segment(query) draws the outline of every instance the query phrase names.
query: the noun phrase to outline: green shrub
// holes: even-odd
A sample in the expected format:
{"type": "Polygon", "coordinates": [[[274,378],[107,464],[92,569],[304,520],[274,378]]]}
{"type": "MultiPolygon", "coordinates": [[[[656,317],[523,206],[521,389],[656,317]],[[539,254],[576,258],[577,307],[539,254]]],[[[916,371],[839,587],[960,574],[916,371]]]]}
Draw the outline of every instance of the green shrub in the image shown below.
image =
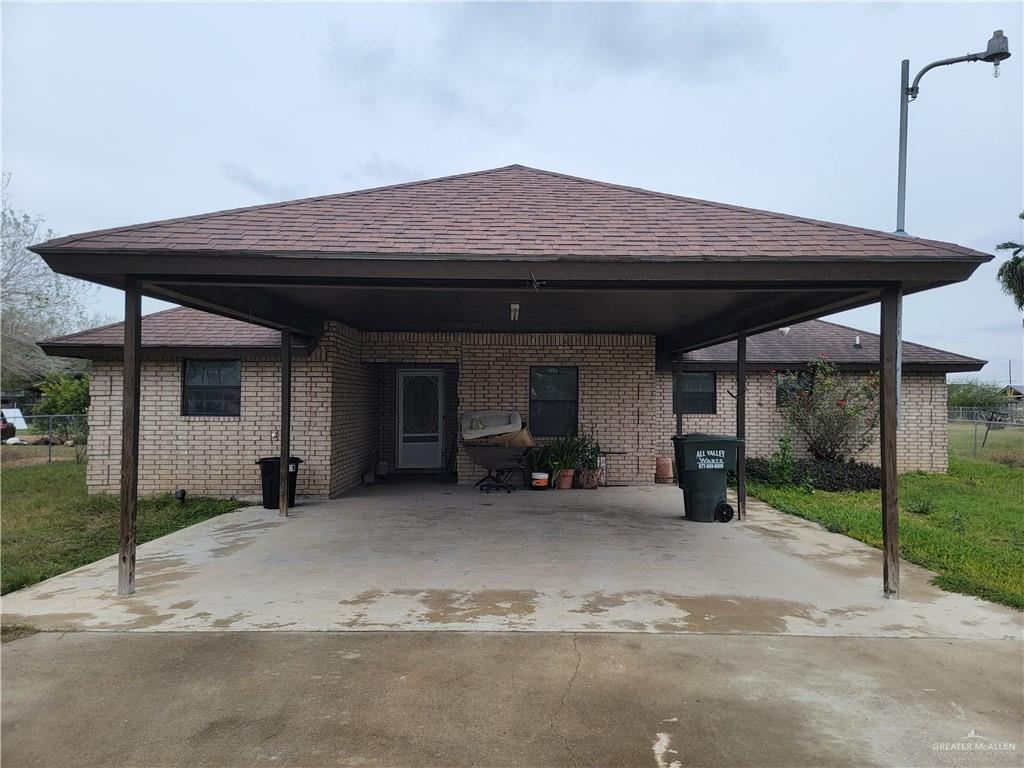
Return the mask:
{"type": "Polygon", "coordinates": [[[879,415],[877,375],[853,377],[841,374],[836,365],[823,358],[808,363],[805,371],[782,373],[779,378],[779,387],[784,394],[782,405],[787,431],[803,438],[811,455],[818,460],[829,462],[843,461],[856,455],[868,445],[876,435],[879,415]]]}
{"type": "Polygon", "coordinates": [[[89,377],[84,375],[72,376],[65,374],[50,374],[40,385],[42,397],[35,407],[35,414],[57,415],[82,414],[87,412],[89,405],[89,392],[90,382],[89,377]]]}
{"type": "Polygon", "coordinates": [[[881,468],[869,464],[851,461],[843,462],[829,462],[812,459],[795,459],[792,464],[791,474],[788,480],[781,477],[772,458],[752,458],[747,460],[747,477],[752,481],[779,487],[796,486],[808,490],[832,491],[849,490],[868,490],[881,488],[881,468]]]}

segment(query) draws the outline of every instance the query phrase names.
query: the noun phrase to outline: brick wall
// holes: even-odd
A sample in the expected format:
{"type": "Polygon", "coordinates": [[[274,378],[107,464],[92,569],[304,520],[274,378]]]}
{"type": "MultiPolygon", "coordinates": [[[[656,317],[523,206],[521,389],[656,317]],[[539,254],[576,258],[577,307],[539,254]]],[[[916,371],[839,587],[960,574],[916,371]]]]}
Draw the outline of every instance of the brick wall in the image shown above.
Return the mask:
{"type": "MultiPolygon", "coordinates": [[[[241,408],[239,417],[181,416],[182,360],[142,362],[139,464],[139,494],[166,492],[182,487],[195,494],[222,496],[259,494],[260,486],[257,458],[279,454],[280,373],[277,361],[247,360],[241,363],[241,408]]],[[[301,495],[327,495],[329,487],[331,458],[330,375],[320,358],[293,361],[291,453],[303,458],[297,491],[301,495]]],[[[91,389],[89,455],[87,486],[90,492],[119,492],[122,370],[120,362],[96,361],[93,366],[91,389]]]]}
{"type": "MultiPolygon", "coordinates": [[[[261,493],[257,458],[279,455],[280,365],[276,359],[241,361],[241,405],[239,417],[187,417],[181,415],[182,360],[144,361],[142,367],[139,486],[140,494],[158,493],[183,487],[193,493],[215,496],[247,496],[261,493]]],[[[300,469],[297,494],[308,496],[337,495],[359,484],[363,472],[374,464],[377,444],[377,400],[376,371],[359,360],[359,333],[331,322],[310,356],[292,360],[291,453],[305,460],[300,469]]],[[[120,362],[95,361],[91,383],[90,432],[87,486],[90,492],[119,492],[122,368],[120,362]]]]}
{"type": "MultiPolygon", "coordinates": [[[[902,380],[901,425],[897,444],[899,471],[945,472],[948,467],[948,443],[945,375],[941,373],[906,373],[902,380]]],[[[749,456],[767,456],[776,450],[783,430],[783,418],[775,399],[775,375],[767,372],[750,372],[747,378],[746,444],[749,456]]],[[[736,401],[729,393],[737,391],[734,373],[717,372],[716,377],[716,414],[686,414],[683,418],[684,432],[711,432],[735,435],[736,401]]],[[[657,375],[658,451],[666,456],[672,453],[671,437],[675,432],[675,418],[672,408],[672,373],[659,371],[657,375]]],[[[879,464],[878,439],[860,455],[859,460],[879,464]]],[[[806,446],[798,438],[794,442],[798,455],[806,455],[806,446]]]]}
{"type": "Polygon", "coordinates": [[[378,398],[377,373],[373,367],[360,361],[360,333],[337,323],[329,323],[318,348],[324,351],[329,368],[331,384],[331,397],[326,413],[331,423],[330,439],[331,451],[329,494],[334,497],[360,484],[363,473],[372,468],[376,462],[378,442],[378,398]]]}
{"type": "MultiPolygon", "coordinates": [[[[670,372],[655,372],[654,336],[635,334],[494,334],[358,332],[331,322],[312,355],[293,361],[292,404],[292,453],[303,458],[298,490],[301,496],[335,496],[359,484],[363,473],[382,457],[394,464],[394,371],[401,365],[436,365],[458,386],[446,394],[447,442],[454,440],[455,417],[473,409],[508,408],[529,415],[529,370],[531,366],[573,366],[579,369],[579,430],[594,434],[609,455],[609,482],[641,485],[653,481],[655,455],[671,453],[670,436],[675,432],[670,372]]],[[[185,417],[181,415],[181,360],[143,362],[139,484],[142,495],[183,487],[196,494],[222,496],[259,494],[260,487],[256,458],[278,454],[279,406],[279,363],[272,359],[243,361],[240,417],[185,417]]],[[[900,471],[945,472],[947,467],[946,388],[943,374],[905,374],[899,452],[900,471]]],[[[121,399],[121,363],[94,361],[91,389],[89,462],[86,481],[90,492],[118,492],[119,483],[121,399]]],[[[775,451],[783,423],[776,405],[773,375],[754,371],[748,378],[747,429],[749,455],[762,456],[775,451]]],[[[717,374],[717,414],[684,416],[684,430],[733,433],[735,424],[734,375],[717,374]]],[[[455,461],[460,481],[472,483],[484,473],[460,448],[455,461]]],[[[863,460],[878,462],[878,443],[864,451],[863,460]]]]}
{"type": "MultiPolygon", "coordinates": [[[[655,412],[648,406],[654,395],[654,336],[638,334],[586,334],[408,333],[368,332],[363,335],[363,361],[381,363],[454,363],[458,365],[458,413],[491,408],[516,409],[526,418],[529,412],[529,370],[531,366],[576,366],[579,371],[579,428],[595,435],[605,449],[614,453],[609,458],[609,482],[639,484],[653,482],[655,412]]],[[[456,462],[460,482],[475,482],[484,472],[460,448],[456,462]]]]}

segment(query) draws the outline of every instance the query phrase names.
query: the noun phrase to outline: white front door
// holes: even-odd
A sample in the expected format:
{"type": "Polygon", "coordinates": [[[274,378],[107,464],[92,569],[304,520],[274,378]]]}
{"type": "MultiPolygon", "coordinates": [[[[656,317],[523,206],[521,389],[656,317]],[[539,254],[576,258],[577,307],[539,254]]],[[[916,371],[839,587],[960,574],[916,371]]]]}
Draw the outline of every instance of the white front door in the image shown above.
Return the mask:
{"type": "Polygon", "coordinates": [[[397,390],[398,396],[397,421],[398,451],[398,469],[438,469],[442,467],[443,415],[443,375],[441,370],[429,369],[398,370],[397,390]]]}

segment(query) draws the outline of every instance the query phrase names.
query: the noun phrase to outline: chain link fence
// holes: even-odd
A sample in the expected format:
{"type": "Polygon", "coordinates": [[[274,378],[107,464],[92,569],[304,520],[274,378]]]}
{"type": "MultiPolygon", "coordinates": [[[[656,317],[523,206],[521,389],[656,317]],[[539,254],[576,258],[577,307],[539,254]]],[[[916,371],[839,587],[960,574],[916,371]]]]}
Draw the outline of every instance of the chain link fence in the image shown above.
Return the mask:
{"type": "Polygon", "coordinates": [[[1024,467],[1024,414],[1014,409],[956,408],[949,408],[949,455],[975,458],[1016,467],[1024,467]]]}
{"type": "Polygon", "coordinates": [[[9,419],[4,427],[0,457],[4,468],[63,461],[82,463],[86,460],[88,440],[88,420],[85,414],[75,415],[38,415],[22,416],[9,419]]]}

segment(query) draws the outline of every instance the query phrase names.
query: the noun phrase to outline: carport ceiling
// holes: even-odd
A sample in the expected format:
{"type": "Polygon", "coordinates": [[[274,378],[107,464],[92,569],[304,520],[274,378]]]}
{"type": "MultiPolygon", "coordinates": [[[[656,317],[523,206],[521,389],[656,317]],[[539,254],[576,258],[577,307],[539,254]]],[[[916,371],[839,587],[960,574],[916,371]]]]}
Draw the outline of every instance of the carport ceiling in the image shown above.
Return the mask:
{"type": "Polygon", "coordinates": [[[308,316],[314,325],[321,319],[331,319],[360,330],[457,332],[593,332],[657,334],[661,345],[696,347],[734,335],[756,324],[768,327],[820,313],[823,306],[849,306],[876,300],[878,294],[862,287],[818,287],[812,290],[718,289],[669,289],[651,290],[599,288],[477,289],[286,285],[251,287],[215,285],[179,286],[147,282],[147,292],[201,308],[231,308],[243,317],[250,312],[257,316],[271,307],[297,321],[308,316]],[[511,304],[519,304],[518,320],[512,320],[511,304]]]}

